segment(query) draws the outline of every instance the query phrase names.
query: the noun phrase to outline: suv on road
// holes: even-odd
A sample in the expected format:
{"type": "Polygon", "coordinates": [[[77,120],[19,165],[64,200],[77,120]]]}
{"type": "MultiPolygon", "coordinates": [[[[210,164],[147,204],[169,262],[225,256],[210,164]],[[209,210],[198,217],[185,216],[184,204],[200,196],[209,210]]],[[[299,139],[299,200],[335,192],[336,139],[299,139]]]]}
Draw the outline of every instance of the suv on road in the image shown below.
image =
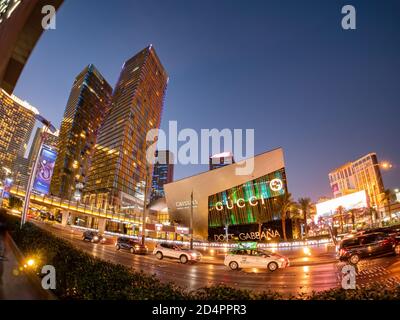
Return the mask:
{"type": "Polygon", "coordinates": [[[154,255],[160,260],[165,257],[174,259],[178,259],[183,265],[189,262],[196,262],[201,260],[202,255],[198,251],[181,248],[180,246],[173,244],[165,243],[161,243],[156,246],[153,252],[154,255]]]}
{"type": "Polygon", "coordinates": [[[88,230],[83,233],[83,240],[85,241],[89,241],[93,243],[105,243],[107,239],[96,231],[92,231],[88,230]]]}
{"type": "Polygon", "coordinates": [[[381,232],[374,233],[365,234],[342,240],[339,246],[338,257],[340,261],[347,261],[352,264],[356,264],[361,260],[359,259],[389,254],[393,254],[398,252],[400,248],[399,244],[394,237],[393,237],[381,232]]]}
{"type": "Polygon", "coordinates": [[[115,245],[117,250],[128,250],[130,253],[135,254],[147,254],[148,250],[147,246],[143,245],[139,242],[129,238],[125,237],[119,237],[115,245]]]}

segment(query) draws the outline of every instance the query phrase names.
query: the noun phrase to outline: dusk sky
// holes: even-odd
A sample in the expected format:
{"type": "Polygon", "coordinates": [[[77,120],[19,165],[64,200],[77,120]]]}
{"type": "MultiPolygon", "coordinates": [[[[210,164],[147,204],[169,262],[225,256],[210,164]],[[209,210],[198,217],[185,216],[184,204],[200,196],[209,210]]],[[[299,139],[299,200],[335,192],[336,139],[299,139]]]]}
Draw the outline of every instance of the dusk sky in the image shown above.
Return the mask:
{"type": "MultiPolygon", "coordinates": [[[[88,63],[93,63],[113,87],[115,85],[123,62],[148,45],[153,44],[170,77],[163,113],[162,128],[166,129],[170,120],[178,120],[178,128],[209,129],[255,129],[255,154],[278,147],[284,148],[289,190],[296,199],[302,196],[309,196],[316,200],[321,196],[332,196],[329,185],[328,171],[370,152],[377,152],[379,160],[389,160],[395,167],[384,174],[385,187],[400,187],[400,150],[399,146],[400,100],[400,0],[337,1],[195,0],[128,1],[66,0],[57,15],[57,28],[44,33],[24,70],[14,93],[38,108],[42,114],[59,127],[74,78],[88,63]],[[353,4],[357,11],[357,30],[344,31],[341,27],[341,8],[346,4],[353,4]]],[[[186,166],[178,165],[175,170],[175,180],[206,170],[207,166],[186,166]]]]}

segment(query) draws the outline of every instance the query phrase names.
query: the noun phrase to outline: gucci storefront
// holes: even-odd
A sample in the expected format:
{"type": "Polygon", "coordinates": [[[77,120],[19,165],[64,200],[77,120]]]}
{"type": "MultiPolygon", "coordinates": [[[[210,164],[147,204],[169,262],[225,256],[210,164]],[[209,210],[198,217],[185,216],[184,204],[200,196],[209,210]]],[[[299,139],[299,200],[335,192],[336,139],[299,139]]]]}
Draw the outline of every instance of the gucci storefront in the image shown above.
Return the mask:
{"type": "MultiPolygon", "coordinates": [[[[277,204],[277,199],[287,193],[287,187],[285,169],[282,168],[274,172],[269,173],[261,177],[210,196],[208,200],[209,215],[208,216],[208,237],[210,241],[224,241],[228,240],[245,241],[270,241],[279,240],[282,235],[282,227],[280,217],[280,209],[277,204]]],[[[288,220],[286,223],[286,233],[289,238],[293,238],[293,234],[292,221],[288,220]]]]}
{"type": "MultiPolygon", "coordinates": [[[[243,241],[279,241],[283,235],[279,209],[277,205],[277,199],[288,192],[284,161],[283,150],[279,148],[256,156],[250,159],[206,172],[165,185],[166,202],[171,221],[190,228],[191,211],[193,208],[193,232],[195,239],[201,240],[220,241],[232,240],[243,241]],[[240,169],[250,164],[253,169],[245,174],[240,174],[240,169]]],[[[293,222],[289,220],[286,223],[287,238],[296,238],[297,228],[293,222]]]]}

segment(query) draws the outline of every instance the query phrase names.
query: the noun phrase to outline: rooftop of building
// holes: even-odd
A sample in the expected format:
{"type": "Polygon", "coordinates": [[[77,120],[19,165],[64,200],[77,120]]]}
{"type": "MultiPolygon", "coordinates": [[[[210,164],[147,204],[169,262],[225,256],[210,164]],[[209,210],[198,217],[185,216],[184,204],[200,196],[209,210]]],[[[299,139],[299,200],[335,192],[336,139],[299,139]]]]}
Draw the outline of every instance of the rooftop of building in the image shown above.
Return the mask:
{"type": "Polygon", "coordinates": [[[21,106],[27,109],[32,112],[36,115],[40,114],[39,113],[38,109],[33,106],[26,101],[21,99],[16,96],[12,94],[11,95],[6,92],[5,90],[1,89],[0,89],[3,94],[7,96],[21,106]]]}

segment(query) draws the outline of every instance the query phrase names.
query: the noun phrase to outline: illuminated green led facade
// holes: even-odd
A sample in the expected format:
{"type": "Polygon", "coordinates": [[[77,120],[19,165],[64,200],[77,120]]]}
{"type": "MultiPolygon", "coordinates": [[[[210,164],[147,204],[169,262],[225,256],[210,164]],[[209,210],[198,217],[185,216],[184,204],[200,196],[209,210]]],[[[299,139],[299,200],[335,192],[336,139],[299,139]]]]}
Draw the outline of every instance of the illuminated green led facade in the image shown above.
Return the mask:
{"type": "Polygon", "coordinates": [[[218,227],[227,225],[243,225],[254,224],[261,220],[267,222],[280,219],[280,215],[274,203],[278,197],[283,195],[287,190],[286,176],[284,168],[282,169],[222,192],[209,196],[208,202],[209,204],[209,227],[218,227]]]}

